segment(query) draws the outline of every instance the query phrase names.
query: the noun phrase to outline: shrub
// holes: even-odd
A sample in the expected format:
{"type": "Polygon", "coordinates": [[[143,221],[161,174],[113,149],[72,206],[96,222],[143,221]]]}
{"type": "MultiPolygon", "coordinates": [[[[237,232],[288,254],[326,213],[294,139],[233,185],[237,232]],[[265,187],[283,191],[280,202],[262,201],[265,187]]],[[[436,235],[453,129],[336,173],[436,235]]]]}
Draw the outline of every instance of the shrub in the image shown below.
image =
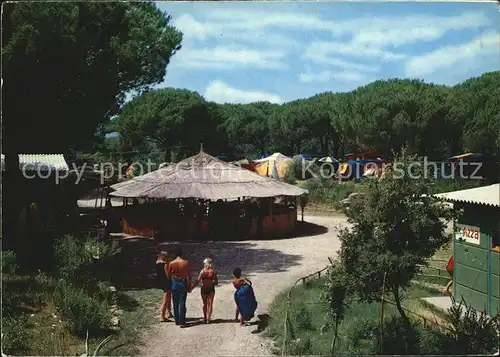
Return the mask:
{"type": "Polygon", "coordinates": [[[295,314],[294,318],[295,322],[294,324],[299,331],[310,331],[314,330],[311,313],[304,304],[300,304],[295,314]]]}
{"type": "Polygon", "coordinates": [[[374,346],[376,347],[376,351],[372,351],[379,354],[381,350],[383,355],[400,354],[419,354],[421,325],[416,321],[410,321],[409,323],[400,316],[392,316],[391,318],[384,322],[384,328],[381,342],[380,339],[380,329],[377,328],[375,336],[374,346]],[[379,345],[382,342],[382,346],[379,345]]]}
{"type": "Polygon", "coordinates": [[[55,305],[58,311],[65,319],[67,326],[72,333],[79,336],[85,336],[87,329],[91,335],[98,335],[104,330],[108,328],[110,323],[111,315],[108,302],[99,296],[93,296],[82,289],[74,287],[61,280],[57,285],[53,295],[55,305]]]}
{"type": "Polygon", "coordinates": [[[292,355],[310,355],[312,346],[311,340],[309,336],[303,336],[294,341],[292,341],[290,348],[290,352],[288,352],[292,355]]]}
{"type": "Polygon", "coordinates": [[[115,245],[111,245],[105,242],[99,242],[94,239],[96,238],[88,237],[84,239],[68,235],[56,241],[55,248],[55,254],[58,265],[58,273],[59,277],[70,283],[91,288],[92,290],[96,289],[97,280],[95,272],[98,271],[98,266],[100,262],[104,261],[111,256],[119,252],[115,245]]]}
{"type": "Polygon", "coordinates": [[[29,355],[30,349],[30,337],[29,329],[27,329],[27,323],[25,315],[15,319],[10,317],[3,317],[2,322],[2,339],[1,343],[2,347],[2,355],[29,355]]]}
{"type": "Polygon", "coordinates": [[[346,198],[352,193],[365,186],[363,185],[352,182],[340,183],[333,179],[319,178],[315,179],[311,179],[305,182],[305,187],[309,192],[309,198],[311,202],[326,203],[334,203],[346,198]]]}
{"type": "Polygon", "coordinates": [[[15,252],[11,251],[2,251],[1,255],[2,265],[2,272],[1,270],[2,275],[6,274],[13,275],[15,274],[17,269],[16,260],[16,256],[15,252]]]}
{"type": "Polygon", "coordinates": [[[456,179],[446,179],[434,181],[432,183],[430,190],[432,194],[461,190],[479,187],[488,183],[482,180],[468,179],[454,178],[456,179]]]}
{"type": "Polygon", "coordinates": [[[419,354],[424,355],[439,355],[447,352],[444,346],[446,336],[443,333],[443,332],[435,327],[430,327],[420,326],[419,354]]]}
{"type": "Polygon", "coordinates": [[[500,315],[498,314],[494,317],[490,317],[484,312],[478,312],[471,306],[462,301],[460,304],[452,306],[448,311],[448,319],[452,327],[452,332],[449,334],[447,344],[447,352],[455,354],[488,354],[498,348],[498,335],[500,332],[500,315]]]}

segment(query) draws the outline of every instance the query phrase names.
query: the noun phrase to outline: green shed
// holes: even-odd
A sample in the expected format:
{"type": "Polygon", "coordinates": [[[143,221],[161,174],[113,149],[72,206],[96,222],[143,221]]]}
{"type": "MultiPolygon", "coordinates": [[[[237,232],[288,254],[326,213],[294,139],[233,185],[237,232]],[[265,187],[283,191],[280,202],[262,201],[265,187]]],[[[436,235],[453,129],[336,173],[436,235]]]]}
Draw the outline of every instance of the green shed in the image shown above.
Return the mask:
{"type": "Polygon", "coordinates": [[[454,297],[457,302],[463,300],[477,310],[485,311],[492,316],[500,312],[500,244],[499,240],[500,222],[500,183],[476,188],[451,192],[435,195],[453,203],[455,208],[463,210],[463,214],[454,224],[454,239],[453,244],[454,266],[454,297]]]}

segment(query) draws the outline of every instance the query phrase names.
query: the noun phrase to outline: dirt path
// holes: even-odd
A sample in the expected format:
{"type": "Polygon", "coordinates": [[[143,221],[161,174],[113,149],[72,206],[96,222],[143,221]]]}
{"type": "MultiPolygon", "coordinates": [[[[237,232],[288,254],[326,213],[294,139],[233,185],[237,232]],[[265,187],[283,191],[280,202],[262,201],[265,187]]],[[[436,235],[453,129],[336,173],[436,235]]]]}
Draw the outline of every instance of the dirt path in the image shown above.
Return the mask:
{"type": "Polygon", "coordinates": [[[230,319],[234,319],[233,287],[230,283],[232,269],[237,266],[241,267],[244,273],[252,280],[259,305],[256,315],[265,315],[270,303],[277,294],[301,277],[324,267],[328,264],[328,256],[334,256],[340,245],[337,235],[337,227],[347,224],[344,217],[305,216],[305,221],[329,228],[328,231],[312,236],[306,236],[292,239],[236,242],[217,242],[202,244],[183,245],[186,255],[200,269],[203,257],[209,255],[213,258],[221,279],[220,285],[216,291],[213,319],[214,323],[209,325],[192,323],[202,317],[202,308],[199,289],[194,290],[188,297],[187,306],[187,317],[193,325],[183,330],[171,323],[159,323],[153,326],[144,338],[144,344],[139,352],[141,356],[267,356],[272,354],[269,340],[263,338],[258,325],[241,327],[230,319]]]}

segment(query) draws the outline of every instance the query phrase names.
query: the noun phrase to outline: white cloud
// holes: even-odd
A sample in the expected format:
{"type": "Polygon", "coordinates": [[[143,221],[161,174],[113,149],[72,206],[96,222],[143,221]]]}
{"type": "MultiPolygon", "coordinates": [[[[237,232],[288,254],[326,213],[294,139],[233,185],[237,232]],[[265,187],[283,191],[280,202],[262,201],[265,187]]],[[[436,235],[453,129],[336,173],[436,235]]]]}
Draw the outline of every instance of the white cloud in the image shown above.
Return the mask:
{"type": "Polygon", "coordinates": [[[267,92],[253,91],[252,90],[248,91],[235,88],[220,80],[215,80],[210,83],[205,90],[204,95],[205,99],[219,103],[248,103],[262,101],[266,101],[279,104],[285,102],[279,95],[267,92]]]}
{"type": "Polygon", "coordinates": [[[453,16],[431,16],[413,15],[397,18],[378,18],[368,22],[364,25],[360,24],[360,30],[355,32],[352,43],[356,45],[360,45],[380,47],[396,47],[423,41],[431,41],[439,39],[445,34],[450,31],[482,28],[491,24],[490,20],[481,12],[465,12],[461,14],[453,16]]]}
{"type": "Polygon", "coordinates": [[[337,57],[344,56],[381,61],[399,61],[407,59],[405,52],[396,48],[416,43],[434,41],[451,31],[467,29],[479,29],[491,24],[491,20],[482,12],[465,12],[455,15],[425,15],[387,16],[377,17],[368,15],[352,18],[334,20],[322,18],[321,14],[284,11],[242,11],[238,8],[228,9],[217,7],[196,16],[186,13],[174,19],[174,25],[182,31],[184,36],[184,49],[177,54],[176,64],[190,68],[217,68],[226,69],[242,67],[277,69],[287,68],[283,60],[287,54],[305,50],[302,57],[314,64],[336,68],[349,72],[376,72],[380,70],[380,65],[368,65],[345,61],[337,57]],[[288,30],[308,31],[313,40],[308,45],[292,38],[288,30]],[[212,49],[197,49],[194,45],[210,39],[217,42],[218,46],[212,49]],[[250,43],[252,49],[224,47],[226,43],[237,44],[250,43]],[[332,40],[315,40],[315,34],[326,33],[332,35],[332,40]],[[191,43],[193,49],[188,48],[191,43]]]}
{"type": "Polygon", "coordinates": [[[322,83],[331,81],[335,81],[355,83],[366,83],[372,80],[362,73],[353,71],[339,71],[325,70],[320,72],[315,73],[310,71],[303,73],[299,74],[299,79],[301,82],[308,83],[318,82],[322,83]]]}
{"type": "Polygon", "coordinates": [[[196,20],[193,16],[186,14],[179,17],[174,23],[184,34],[186,38],[206,39],[210,37],[231,36],[247,39],[251,39],[253,34],[261,35],[265,32],[265,37],[260,36],[265,42],[277,37],[278,41],[273,42],[286,44],[285,37],[264,30],[271,28],[276,29],[319,31],[328,31],[334,36],[351,35],[353,44],[376,47],[393,46],[399,46],[416,42],[436,40],[449,31],[465,29],[475,29],[487,26],[492,22],[481,12],[465,12],[458,15],[448,16],[416,15],[381,17],[366,16],[348,19],[334,20],[326,20],[314,15],[296,12],[258,11],[245,11],[218,8],[220,9],[205,13],[205,19],[201,21],[196,20]]]}
{"type": "Polygon", "coordinates": [[[315,63],[331,66],[337,67],[342,69],[358,71],[367,72],[377,72],[381,69],[379,65],[370,65],[358,63],[347,61],[337,57],[331,57],[317,53],[313,59],[315,63]]]}
{"type": "Polygon", "coordinates": [[[282,61],[287,52],[276,50],[255,50],[238,47],[227,47],[219,46],[214,48],[195,49],[185,48],[176,55],[175,62],[177,66],[182,67],[196,69],[203,69],[207,68],[216,69],[229,69],[247,67],[266,69],[284,69],[288,66],[282,61]]]}
{"type": "Polygon", "coordinates": [[[212,38],[217,39],[217,41],[239,41],[253,43],[258,43],[264,46],[270,46],[291,47],[301,45],[298,41],[283,35],[276,33],[269,33],[260,28],[245,27],[245,23],[235,22],[224,22],[199,21],[189,14],[183,14],[174,21],[174,26],[178,28],[183,34],[184,39],[203,41],[212,38]]]}
{"type": "Polygon", "coordinates": [[[476,38],[470,42],[452,46],[443,47],[435,51],[411,58],[406,62],[406,72],[407,76],[422,78],[421,77],[435,72],[442,69],[448,69],[455,65],[466,66],[468,62],[481,60],[483,56],[500,56],[500,33],[496,32],[488,32],[476,38]]]}
{"type": "Polygon", "coordinates": [[[404,54],[394,52],[385,50],[378,47],[357,45],[353,43],[332,42],[324,41],[316,41],[311,43],[304,54],[304,58],[312,60],[313,62],[318,60],[323,63],[329,61],[328,56],[332,54],[352,56],[357,57],[378,58],[385,61],[401,60],[405,58],[404,54]]]}

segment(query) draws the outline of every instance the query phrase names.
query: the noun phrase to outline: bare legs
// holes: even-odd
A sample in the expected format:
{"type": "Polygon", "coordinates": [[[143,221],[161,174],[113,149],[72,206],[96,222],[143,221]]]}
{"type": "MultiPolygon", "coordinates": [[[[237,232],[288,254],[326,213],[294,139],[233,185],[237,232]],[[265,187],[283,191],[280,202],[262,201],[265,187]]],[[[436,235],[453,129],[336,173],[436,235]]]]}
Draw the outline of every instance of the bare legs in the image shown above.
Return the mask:
{"type": "Polygon", "coordinates": [[[204,322],[209,323],[210,323],[213,310],[213,304],[215,293],[216,292],[213,292],[209,294],[201,294],[201,295],[203,302],[203,310],[204,322]]]}
{"type": "Polygon", "coordinates": [[[446,290],[445,291],[450,295],[451,295],[450,288],[451,288],[453,284],[453,280],[450,280],[446,286],[446,290]]]}
{"type": "Polygon", "coordinates": [[[240,326],[243,326],[244,324],[243,316],[240,314],[239,309],[236,305],[235,316],[235,321],[238,322],[238,321],[240,322],[240,326]]]}
{"type": "Polygon", "coordinates": [[[211,320],[211,318],[213,310],[213,304],[215,295],[215,291],[207,296],[207,309],[206,314],[207,322],[208,324],[211,320]]]}
{"type": "Polygon", "coordinates": [[[172,318],[171,296],[171,290],[170,292],[169,290],[164,292],[162,301],[161,310],[161,321],[166,322],[168,318],[172,318]],[[167,314],[168,311],[168,316],[167,314]]]}

